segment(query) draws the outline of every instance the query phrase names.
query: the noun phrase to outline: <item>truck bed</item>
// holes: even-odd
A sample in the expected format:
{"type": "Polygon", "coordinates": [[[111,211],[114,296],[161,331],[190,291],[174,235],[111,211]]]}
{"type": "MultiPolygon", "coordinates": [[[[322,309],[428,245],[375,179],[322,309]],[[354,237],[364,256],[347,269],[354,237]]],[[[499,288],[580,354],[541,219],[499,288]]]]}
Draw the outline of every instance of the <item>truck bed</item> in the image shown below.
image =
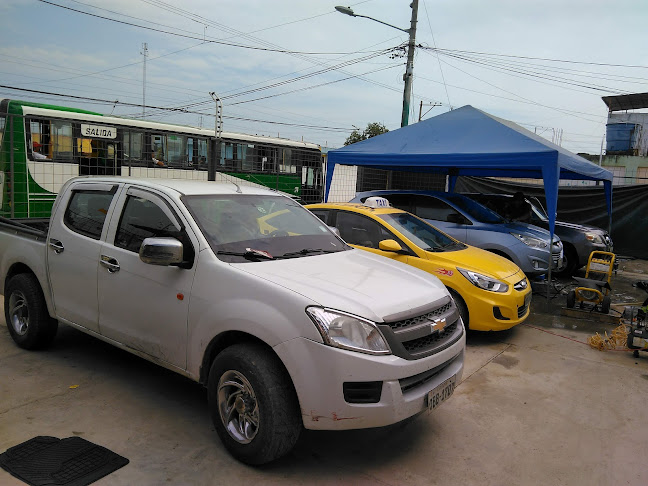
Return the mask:
{"type": "Polygon", "coordinates": [[[0,217],[0,231],[15,234],[26,236],[30,236],[38,240],[45,240],[46,239],[50,222],[49,218],[32,218],[12,219],[0,217]]]}

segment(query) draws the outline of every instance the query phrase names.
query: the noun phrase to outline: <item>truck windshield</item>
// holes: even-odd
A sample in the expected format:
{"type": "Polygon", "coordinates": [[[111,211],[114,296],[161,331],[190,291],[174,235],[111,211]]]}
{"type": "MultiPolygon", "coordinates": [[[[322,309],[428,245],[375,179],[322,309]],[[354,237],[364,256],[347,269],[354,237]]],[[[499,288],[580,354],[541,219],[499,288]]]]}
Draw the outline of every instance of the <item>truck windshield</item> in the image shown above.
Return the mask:
{"type": "Polygon", "coordinates": [[[462,249],[467,246],[462,243],[458,242],[429,224],[409,213],[394,213],[379,215],[385,222],[393,227],[418,246],[427,251],[445,251],[462,249]]]}
{"type": "Polygon", "coordinates": [[[230,262],[247,262],[302,257],[348,250],[351,249],[332,233],[321,220],[309,212],[298,203],[286,197],[270,195],[240,195],[216,195],[184,196],[183,200],[215,253],[222,260],[230,262]]]}
{"type": "Polygon", "coordinates": [[[506,223],[506,220],[496,213],[481,204],[480,204],[465,196],[454,194],[445,194],[444,196],[450,203],[470,216],[474,219],[482,223],[493,224],[501,224],[506,223]]]}

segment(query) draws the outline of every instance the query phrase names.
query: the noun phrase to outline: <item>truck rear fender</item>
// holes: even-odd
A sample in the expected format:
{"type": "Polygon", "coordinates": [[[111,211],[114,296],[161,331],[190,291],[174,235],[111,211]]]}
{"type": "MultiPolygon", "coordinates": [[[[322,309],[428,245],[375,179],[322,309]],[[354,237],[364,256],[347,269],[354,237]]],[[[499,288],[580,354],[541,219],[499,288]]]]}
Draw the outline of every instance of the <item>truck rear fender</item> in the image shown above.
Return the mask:
{"type": "Polygon", "coordinates": [[[55,317],[55,315],[51,297],[46,279],[46,275],[35,272],[26,264],[21,262],[14,262],[9,268],[6,274],[4,281],[0,281],[1,288],[0,294],[4,295],[4,290],[11,279],[16,275],[24,273],[34,275],[38,281],[44,296],[50,316],[55,317]]]}

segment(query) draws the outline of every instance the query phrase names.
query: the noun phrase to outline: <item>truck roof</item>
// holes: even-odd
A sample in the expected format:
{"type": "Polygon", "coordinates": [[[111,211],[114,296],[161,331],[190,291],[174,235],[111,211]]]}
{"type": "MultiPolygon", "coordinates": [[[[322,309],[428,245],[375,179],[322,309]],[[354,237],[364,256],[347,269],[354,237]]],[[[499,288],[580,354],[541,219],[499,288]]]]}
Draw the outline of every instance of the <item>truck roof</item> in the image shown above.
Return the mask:
{"type": "Polygon", "coordinates": [[[110,176],[83,176],[72,179],[72,181],[80,181],[80,180],[111,183],[127,183],[154,188],[165,189],[170,189],[184,195],[228,194],[234,194],[239,193],[251,195],[279,195],[289,197],[284,193],[273,190],[248,186],[231,182],[221,182],[178,179],[142,178],[110,176]]]}

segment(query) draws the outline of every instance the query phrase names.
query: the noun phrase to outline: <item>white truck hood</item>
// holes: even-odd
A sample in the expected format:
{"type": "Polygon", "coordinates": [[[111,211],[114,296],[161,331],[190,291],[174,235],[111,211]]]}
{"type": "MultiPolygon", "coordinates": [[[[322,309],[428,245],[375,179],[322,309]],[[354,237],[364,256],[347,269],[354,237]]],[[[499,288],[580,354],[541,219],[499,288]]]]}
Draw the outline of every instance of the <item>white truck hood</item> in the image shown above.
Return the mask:
{"type": "Polygon", "coordinates": [[[357,249],[335,253],[282,260],[232,264],[240,269],[298,293],[312,300],[314,304],[351,313],[379,323],[387,316],[403,313],[421,307],[427,306],[447,296],[448,292],[439,279],[432,275],[407,265],[363,251],[357,249]]]}

